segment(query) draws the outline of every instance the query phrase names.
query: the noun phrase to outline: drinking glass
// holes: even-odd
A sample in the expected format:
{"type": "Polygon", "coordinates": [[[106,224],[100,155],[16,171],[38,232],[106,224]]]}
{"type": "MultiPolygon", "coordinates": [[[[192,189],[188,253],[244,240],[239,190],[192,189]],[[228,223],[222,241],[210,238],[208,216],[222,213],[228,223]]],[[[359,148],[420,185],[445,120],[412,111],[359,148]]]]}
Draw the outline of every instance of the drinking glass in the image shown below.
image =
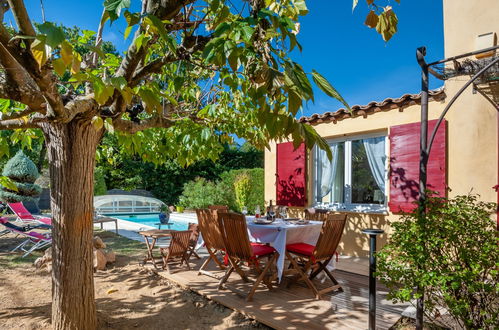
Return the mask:
{"type": "Polygon", "coordinates": [[[279,213],[281,217],[283,220],[286,219],[287,213],[286,207],[282,207],[279,209],[279,213]]]}
{"type": "Polygon", "coordinates": [[[261,213],[260,208],[260,207],[258,204],[255,209],[255,218],[260,218],[260,211],[261,213]]]}

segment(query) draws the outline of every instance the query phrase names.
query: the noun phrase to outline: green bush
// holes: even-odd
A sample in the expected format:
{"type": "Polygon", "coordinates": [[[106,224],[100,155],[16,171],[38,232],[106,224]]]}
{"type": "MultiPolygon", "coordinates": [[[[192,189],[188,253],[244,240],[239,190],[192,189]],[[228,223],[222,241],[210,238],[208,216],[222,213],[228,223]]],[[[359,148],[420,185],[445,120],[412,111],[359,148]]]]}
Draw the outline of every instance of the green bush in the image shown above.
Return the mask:
{"type": "Polygon", "coordinates": [[[41,191],[41,187],[33,182],[40,176],[38,170],[35,164],[20,150],[14,157],[7,162],[3,170],[2,175],[9,178],[12,184],[16,185],[16,190],[3,187],[0,191],[0,200],[10,203],[15,202],[32,202],[36,204],[41,191]]]}
{"type": "Polygon", "coordinates": [[[235,183],[237,177],[242,174],[248,174],[250,181],[250,189],[246,205],[249,211],[252,213],[258,204],[263,211],[264,207],[264,170],[261,168],[255,168],[251,169],[241,169],[228,171],[221,174],[221,178],[218,184],[224,195],[225,204],[231,209],[239,212],[243,211],[236,201],[236,195],[234,183],[235,183]]]}
{"type": "Polygon", "coordinates": [[[242,210],[246,206],[248,205],[249,200],[249,196],[251,192],[251,183],[249,175],[246,173],[240,173],[236,178],[234,183],[235,197],[236,202],[238,210],[242,210]]]}
{"type": "Polygon", "coordinates": [[[107,193],[107,189],[105,179],[104,171],[101,167],[97,167],[94,172],[94,196],[104,195],[107,193]]]}
{"type": "Polygon", "coordinates": [[[224,172],[220,176],[220,180],[216,182],[209,181],[203,178],[198,178],[185,184],[178,205],[191,209],[200,208],[205,208],[210,205],[228,205],[231,210],[240,212],[243,206],[247,206],[250,211],[253,211],[258,204],[262,210],[264,207],[264,170],[259,167],[254,169],[241,169],[224,172]],[[235,185],[236,179],[245,176],[249,179],[249,185],[247,189],[246,204],[238,204],[236,197],[236,190],[235,185]]]}
{"type": "Polygon", "coordinates": [[[480,202],[477,196],[471,195],[450,199],[431,197],[428,202],[426,220],[419,219],[416,213],[403,216],[400,221],[393,224],[394,231],[388,243],[378,254],[378,276],[389,289],[389,297],[397,301],[412,301],[420,296],[415,288],[424,288],[425,300],[425,312],[430,319],[437,315],[437,306],[445,307],[453,318],[462,326],[468,329],[497,329],[499,325],[499,239],[495,221],[490,218],[496,212],[497,206],[493,203],[480,202]]]}
{"type": "Polygon", "coordinates": [[[205,208],[209,206],[209,205],[224,204],[224,200],[223,195],[216,184],[203,178],[197,178],[193,181],[187,182],[184,186],[183,192],[179,199],[178,205],[185,208],[195,209],[200,208],[205,208]]]}
{"type": "Polygon", "coordinates": [[[26,156],[22,150],[21,150],[16,153],[16,155],[8,161],[4,167],[2,175],[8,177],[12,180],[17,182],[26,183],[32,183],[39,177],[39,173],[37,168],[35,164],[26,156]]]}

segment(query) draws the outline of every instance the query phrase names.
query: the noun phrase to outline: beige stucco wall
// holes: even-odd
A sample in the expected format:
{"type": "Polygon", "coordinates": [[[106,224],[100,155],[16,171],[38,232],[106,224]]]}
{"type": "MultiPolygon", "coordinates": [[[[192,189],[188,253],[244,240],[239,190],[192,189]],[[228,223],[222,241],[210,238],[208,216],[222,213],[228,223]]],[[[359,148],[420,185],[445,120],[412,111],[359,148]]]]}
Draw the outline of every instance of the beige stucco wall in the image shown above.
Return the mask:
{"type": "MultiPolygon", "coordinates": [[[[479,94],[473,94],[471,86],[460,97],[452,107],[446,118],[452,126],[448,133],[449,142],[448,165],[448,178],[451,189],[450,196],[467,193],[471,190],[481,195],[483,200],[492,201],[497,201],[497,194],[491,187],[498,183],[497,175],[498,169],[497,159],[498,141],[497,133],[498,121],[497,112],[492,105],[479,94]]],[[[445,56],[449,57],[458,55],[475,50],[475,40],[478,35],[490,32],[499,33],[499,0],[444,0],[444,18],[445,56]]],[[[445,87],[449,100],[464,84],[466,76],[446,81],[445,87]]]]}
{"type": "MultiPolygon", "coordinates": [[[[448,121],[447,166],[447,181],[450,189],[449,196],[472,192],[480,194],[484,201],[497,201],[497,194],[491,187],[498,183],[498,119],[496,109],[479,94],[473,94],[470,87],[457,101],[446,117],[448,121]]],[[[474,50],[476,35],[493,31],[499,34],[499,0],[444,0],[444,13],[445,53],[447,57],[461,54],[474,50]]],[[[359,117],[339,121],[335,124],[331,122],[314,126],[321,136],[328,138],[382,131],[388,134],[390,126],[416,122],[420,121],[420,105],[414,105],[405,108],[371,114],[367,118],[359,117]]],[[[372,227],[384,229],[388,234],[381,237],[379,242],[383,245],[390,233],[390,222],[397,221],[399,217],[390,213],[385,215],[350,213],[349,220],[340,248],[340,253],[352,256],[368,256],[368,243],[366,235],[361,233],[361,228],[372,227]]],[[[276,162],[275,143],[270,143],[271,149],[265,151],[265,200],[276,200],[276,162]]],[[[465,82],[467,77],[462,77],[445,83],[447,98],[444,102],[430,102],[430,110],[429,119],[437,119],[449,100],[465,82]]],[[[312,201],[312,188],[308,187],[309,201],[312,201]]],[[[312,180],[309,174],[309,185],[312,180]]]]}

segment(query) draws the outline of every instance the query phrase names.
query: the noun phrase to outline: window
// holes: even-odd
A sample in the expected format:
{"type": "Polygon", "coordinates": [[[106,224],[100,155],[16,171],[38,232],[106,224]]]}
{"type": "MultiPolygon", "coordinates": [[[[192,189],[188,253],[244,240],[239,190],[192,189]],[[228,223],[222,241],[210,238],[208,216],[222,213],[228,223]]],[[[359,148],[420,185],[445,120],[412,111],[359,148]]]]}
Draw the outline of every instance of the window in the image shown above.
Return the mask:
{"type": "Polygon", "coordinates": [[[343,209],[357,211],[386,211],[387,181],[387,164],[386,135],[373,135],[359,136],[346,139],[338,139],[329,141],[332,154],[332,161],[328,159],[325,151],[316,149],[315,153],[314,176],[314,181],[315,206],[339,210],[343,209]]]}

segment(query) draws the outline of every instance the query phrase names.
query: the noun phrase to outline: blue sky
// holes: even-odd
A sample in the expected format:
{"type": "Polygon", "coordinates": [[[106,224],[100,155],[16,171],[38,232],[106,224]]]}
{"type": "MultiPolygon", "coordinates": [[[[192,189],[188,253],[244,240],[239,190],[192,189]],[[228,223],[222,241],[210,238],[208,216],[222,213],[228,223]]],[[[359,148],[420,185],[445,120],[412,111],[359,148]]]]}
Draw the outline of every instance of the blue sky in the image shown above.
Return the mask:
{"type": "MultiPolygon", "coordinates": [[[[388,97],[398,97],[405,93],[417,93],[420,89],[420,71],[414,56],[416,48],[423,45],[427,46],[429,61],[443,58],[443,29],[442,0],[402,0],[400,5],[393,0],[378,0],[379,3],[391,3],[399,18],[399,32],[386,44],[377,33],[363,24],[367,11],[366,3],[362,0],[352,14],[352,0],[308,0],[309,14],[301,19],[301,30],[298,36],[303,48],[303,53],[293,52],[292,57],[309,72],[314,69],[324,75],[339,91],[350,105],[367,103],[371,101],[380,101],[388,97]]],[[[68,1],[44,0],[46,20],[70,26],[76,25],[83,29],[96,30],[102,9],[102,1],[89,0],[85,1],[68,1]]],[[[335,110],[342,106],[316,89],[316,100],[305,107],[302,114],[307,115],[335,110]]],[[[115,22],[111,28],[106,27],[103,39],[114,42],[120,50],[127,46],[122,36],[124,28],[123,22],[115,22]]],[[[29,12],[36,21],[41,22],[40,0],[24,0],[29,12]]],[[[442,82],[432,79],[430,88],[440,87],[442,82]]],[[[140,4],[138,0],[132,0],[133,5],[138,12],[140,4]]],[[[9,24],[12,16],[6,15],[5,22],[9,24]]]]}

